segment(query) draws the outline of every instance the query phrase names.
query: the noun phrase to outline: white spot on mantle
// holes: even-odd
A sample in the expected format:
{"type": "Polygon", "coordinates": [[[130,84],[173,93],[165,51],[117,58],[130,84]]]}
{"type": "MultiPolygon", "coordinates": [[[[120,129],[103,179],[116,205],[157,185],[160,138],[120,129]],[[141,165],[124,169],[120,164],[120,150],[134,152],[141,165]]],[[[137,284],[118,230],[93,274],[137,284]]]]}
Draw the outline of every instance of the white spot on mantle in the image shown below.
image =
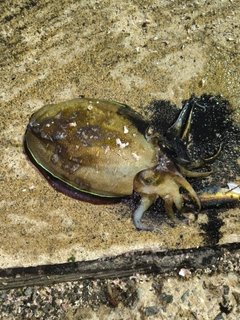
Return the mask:
{"type": "Polygon", "coordinates": [[[122,149],[128,146],[130,144],[128,142],[124,143],[123,144],[119,138],[117,138],[116,141],[116,145],[119,145],[121,149],[122,149]]]}

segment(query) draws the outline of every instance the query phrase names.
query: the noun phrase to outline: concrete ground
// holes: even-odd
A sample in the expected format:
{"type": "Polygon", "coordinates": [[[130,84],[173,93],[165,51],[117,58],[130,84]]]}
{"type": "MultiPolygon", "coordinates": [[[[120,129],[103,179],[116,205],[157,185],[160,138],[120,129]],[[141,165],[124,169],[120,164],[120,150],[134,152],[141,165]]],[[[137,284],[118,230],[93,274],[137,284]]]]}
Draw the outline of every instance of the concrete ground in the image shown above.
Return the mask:
{"type": "MultiPolygon", "coordinates": [[[[165,215],[154,223],[161,223],[161,232],[138,232],[132,222],[130,205],[127,200],[119,204],[101,206],[80,202],[55,192],[27,158],[23,150],[23,137],[31,114],[45,104],[63,101],[83,95],[122,102],[141,112],[154,100],[167,100],[181,107],[181,101],[189,98],[193,92],[197,97],[205,93],[222,96],[231,103],[234,126],[239,126],[240,117],[239,52],[239,36],[240,6],[237,1],[125,1],[44,1],[18,1],[11,4],[7,1],[1,2],[0,33],[0,119],[0,160],[1,164],[0,177],[0,269],[64,263],[73,255],[77,261],[101,258],[138,250],[147,251],[194,248],[211,244],[204,231],[200,228],[201,224],[207,224],[208,214],[200,214],[198,222],[191,225],[170,226],[165,215]]],[[[187,295],[182,319],[236,319],[239,311],[239,293],[238,252],[234,252],[237,265],[232,269],[211,277],[207,275],[191,277],[183,282],[177,276],[164,279],[163,287],[175,300],[160,313],[152,314],[153,319],[180,318],[182,307],[178,302],[187,289],[194,294],[187,295]],[[232,310],[220,307],[225,286],[230,287],[228,296],[232,310]]],[[[218,217],[223,223],[219,231],[221,235],[216,244],[240,243],[239,208],[222,210],[218,217]]],[[[146,296],[139,296],[139,307],[120,309],[125,319],[140,319],[142,310],[147,306],[158,305],[159,301],[156,291],[145,289],[146,296]]],[[[109,308],[104,314],[96,313],[94,317],[109,318],[109,308]]],[[[234,152],[238,154],[238,161],[233,165],[240,167],[239,149],[236,145],[234,152]]],[[[115,308],[110,318],[118,319],[115,308]]],[[[235,175],[234,183],[239,183],[240,177],[235,175]]]]}

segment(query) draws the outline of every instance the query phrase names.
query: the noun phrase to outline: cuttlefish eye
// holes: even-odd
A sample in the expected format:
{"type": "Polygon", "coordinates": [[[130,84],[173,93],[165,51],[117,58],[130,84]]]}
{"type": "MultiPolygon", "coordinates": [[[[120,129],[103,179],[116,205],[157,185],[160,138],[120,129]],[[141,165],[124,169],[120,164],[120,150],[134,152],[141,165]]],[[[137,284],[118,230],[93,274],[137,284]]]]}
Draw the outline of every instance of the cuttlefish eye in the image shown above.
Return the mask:
{"type": "Polygon", "coordinates": [[[159,185],[159,184],[161,180],[162,179],[160,175],[158,175],[155,171],[151,169],[149,169],[142,171],[139,175],[138,173],[138,178],[141,183],[147,186],[155,186],[159,185]]]}

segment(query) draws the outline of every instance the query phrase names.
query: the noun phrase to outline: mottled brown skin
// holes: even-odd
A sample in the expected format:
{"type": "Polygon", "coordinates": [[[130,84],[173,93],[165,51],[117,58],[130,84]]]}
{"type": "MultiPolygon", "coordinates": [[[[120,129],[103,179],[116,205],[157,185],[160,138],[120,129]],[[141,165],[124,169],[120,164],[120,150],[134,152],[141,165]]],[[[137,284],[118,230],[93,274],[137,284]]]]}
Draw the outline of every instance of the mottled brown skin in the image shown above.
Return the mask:
{"type": "Polygon", "coordinates": [[[28,149],[26,143],[26,141],[24,141],[24,150],[26,154],[29,159],[35,166],[40,172],[50,185],[52,187],[58,192],[60,192],[74,199],[81,201],[87,202],[92,204],[101,205],[107,205],[114,204],[118,203],[122,201],[123,197],[103,197],[79,190],[70,186],[70,185],[55,177],[49,172],[47,171],[41,166],[37,163],[28,149]]]}
{"type": "MultiPolygon", "coordinates": [[[[160,135],[149,136],[145,135],[148,125],[140,116],[127,106],[118,103],[95,99],[80,98],[53,105],[47,105],[34,113],[30,120],[25,138],[27,148],[36,162],[54,177],[65,183],[72,188],[101,197],[119,197],[131,195],[134,190],[141,195],[141,203],[138,209],[133,213],[133,220],[136,227],[142,230],[154,230],[149,226],[142,226],[141,221],[142,216],[159,195],[164,201],[167,214],[173,222],[179,222],[173,210],[173,204],[181,214],[188,210],[183,204],[183,198],[179,191],[180,187],[184,188],[198,208],[201,208],[200,200],[191,186],[183,176],[196,177],[203,177],[208,175],[212,172],[199,173],[190,171],[189,169],[198,168],[213,160],[215,156],[209,159],[194,161],[186,161],[181,157],[172,160],[168,154],[168,150],[172,152],[174,146],[168,145],[160,135]]],[[[182,110],[177,120],[170,129],[168,133],[182,141],[188,136],[191,122],[192,107],[185,105],[182,110]]]]}
{"type": "Polygon", "coordinates": [[[143,134],[137,129],[136,124],[130,120],[140,117],[126,106],[110,102],[99,100],[81,98],[54,105],[47,105],[36,112],[31,118],[26,135],[26,140],[27,146],[36,161],[54,176],[76,188],[82,190],[98,195],[108,197],[124,196],[132,194],[133,188],[133,181],[136,174],[143,169],[152,167],[157,164],[157,157],[155,149],[146,140],[143,134]],[[122,144],[123,148],[115,142],[119,140],[122,144]],[[124,134],[124,127],[129,131],[124,134]],[[126,114],[120,115],[125,112],[126,114]]]}

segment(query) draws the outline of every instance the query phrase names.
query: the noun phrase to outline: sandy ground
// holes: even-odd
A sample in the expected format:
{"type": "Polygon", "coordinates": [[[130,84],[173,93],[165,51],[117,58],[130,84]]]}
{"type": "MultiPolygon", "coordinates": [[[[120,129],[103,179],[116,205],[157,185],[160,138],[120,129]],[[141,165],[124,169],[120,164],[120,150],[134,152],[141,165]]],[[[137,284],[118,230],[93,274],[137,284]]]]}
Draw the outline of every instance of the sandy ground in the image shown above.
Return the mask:
{"type": "MultiPolygon", "coordinates": [[[[1,141],[0,202],[1,219],[0,224],[0,268],[58,263],[64,263],[72,255],[79,261],[114,255],[135,250],[156,250],[190,248],[209,244],[198,224],[207,222],[207,214],[200,215],[198,222],[190,226],[182,225],[172,228],[165,217],[157,221],[161,226],[161,232],[138,232],[132,223],[130,205],[126,202],[115,205],[97,206],[76,201],[54,191],[28,160],[23,151],[23,139],[28,120],[32,113],[45,104],[58,102],[84,95],[88,97],[110,99],[124,103],[141,112],[152,100],[169,100],[178,106],[193,93],[199,96],[204,93],[222,96],[231,103],[235,125],[239,125],[240,117],[239,100],[240,96],[239,75],[240,62],[239,53],[239,32],[240,8],[238,1],[125,1],[35,1],[1,2],[0,47],[0,103],[0,137],[1,141]]],[[[190,295],[186,310],[194,305],[195,311],[182,317],[188,319],[214,319],[221,311],[219,305],[222,296],[208,291],[208,295],[202,294],[203,303],[197,302],[195,295],[190,295]]],[[[222,225],[220,244],[240,241],[239,208],[221,212],[222,225]]],[[[234,288],[239,281],[239,274],[235,272],[211,278],[215,286],[234,288]]],[[[164,280],[169,291],[177,297],[182,297],[182,282],[177,278],[164,280]]],[[[236,319],[239,300],[230,292],[233,306],[229,314],[217,319],[236,319]]],[[[201,277],[195,277],[183,284],[198,292],[203,285],[201,277]]],[[[155,317],[164,319],[171,316],[176,318],[180,307],[176,302],[171,310],[155,317]]],[[[142,299],[142,305],[157,305],[159,301],[156,296],[149,295],[148,302],[142,299]]],[[[133,318],[129,309],[123,318],[133,318]]],[[[138,308],[139,315],[135,319],[142,318],[138,308]]]]}

